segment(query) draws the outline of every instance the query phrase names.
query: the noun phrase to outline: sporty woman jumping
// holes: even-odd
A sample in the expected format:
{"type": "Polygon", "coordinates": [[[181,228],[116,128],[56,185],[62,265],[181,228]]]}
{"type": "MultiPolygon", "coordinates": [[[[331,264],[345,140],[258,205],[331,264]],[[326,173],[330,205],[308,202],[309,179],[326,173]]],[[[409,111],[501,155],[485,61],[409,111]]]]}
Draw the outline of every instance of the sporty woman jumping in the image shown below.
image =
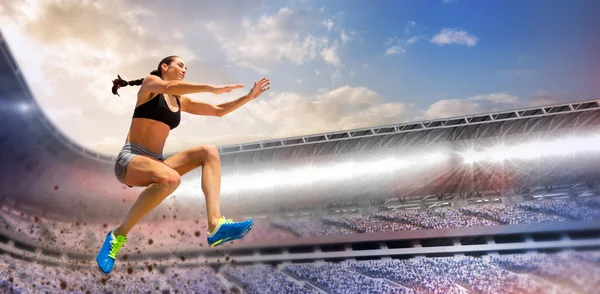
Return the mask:
{"type": "Polygon", "coordinates": [[[218,148],[204,145],[185,150],[165,159],[162,154],[163,148],[170,131],[179,125],[182,111],[192,114],[221,117],[237,109],[246,103],[256,98],[269,89],[270,80],[264,78],[257,82],[248,94],[232,101],[217,105],[210,104],[194,100],[183,95],[194,93],[207,92],[218,94],[225,93],[244,86],[230,85],[221,87],[183,82],[187,69],[183,60],[177,56],[170,56],[163,59],[155,70],[145,78],[129,82],[119,78],[113,81],[112,93],[118,95],[117,91],[120,87],[131,86],[141,86],[137,96],[137,102],[126,141],[118,156],[114,167],[115,175],[120,182],[128,186],[146,187],[131,208],[127,216],[120,226],[108,232],[96,260],[100,269],[107,274],[112,271],[118,253],[127,240],[127,234],[140,220],[167,197],[176,190],[180,183],[180,177],[197,167],[202,166],[202,190],[205,196],[208,220],[208,244],[212,247],[234,240],[243,238],[253,227],[253,220],[238,222],[226,219],[221,215],[219,202],[221,179],[221,169],[218,148]]]}

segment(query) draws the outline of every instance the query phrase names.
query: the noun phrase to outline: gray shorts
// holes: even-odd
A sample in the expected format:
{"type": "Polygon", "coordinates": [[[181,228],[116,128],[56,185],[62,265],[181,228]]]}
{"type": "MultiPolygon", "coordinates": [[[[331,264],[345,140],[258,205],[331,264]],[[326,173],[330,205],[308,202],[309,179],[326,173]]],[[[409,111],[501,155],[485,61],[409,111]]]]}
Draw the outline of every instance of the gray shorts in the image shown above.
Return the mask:
{"type": "Polygon", "coordinates": [[[130,161],[136,156],[141,155],[151,157],[159,160],[164,161],[163,155],[152,152],[143,147],[131,142],[126,142],[118,155],[114,166],[114,170],[116,178],[122,183],[130,187],[133,187],[125,184],[125,175],[127,167],[130,161]]]}

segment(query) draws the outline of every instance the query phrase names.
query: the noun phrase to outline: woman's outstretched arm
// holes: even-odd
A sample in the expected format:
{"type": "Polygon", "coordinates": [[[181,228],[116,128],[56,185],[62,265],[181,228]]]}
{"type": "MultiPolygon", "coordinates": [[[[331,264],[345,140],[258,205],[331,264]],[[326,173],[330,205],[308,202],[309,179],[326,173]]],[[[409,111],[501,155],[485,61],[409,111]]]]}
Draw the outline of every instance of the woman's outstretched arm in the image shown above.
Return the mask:
{"type": "Polygon", "coordinates": [[[181,101],[181,110],[192,114],[199,115],[216,116],[221,117],[237,109],[248,102],[258,97],[270,88],[269,86],[270,82],[268,79],[264,78],[254,85],[250,93],[234,100],[216,105],[214,105],[204,102],[195,100],[181,95],[180,103],[181,101]]]}
{"type": "Polygon", "coordinates": [[[140,91],[142,91],[160,94],[178,95],[182,95],[196,93],[204,93],[206,92],[218,94],[228,92],[234,89],[244,87],[241,85],[230,85],[221,87],[204,84],[199,84],[175,80],[167,81],[153,75],[144,78],[140,91]]]}

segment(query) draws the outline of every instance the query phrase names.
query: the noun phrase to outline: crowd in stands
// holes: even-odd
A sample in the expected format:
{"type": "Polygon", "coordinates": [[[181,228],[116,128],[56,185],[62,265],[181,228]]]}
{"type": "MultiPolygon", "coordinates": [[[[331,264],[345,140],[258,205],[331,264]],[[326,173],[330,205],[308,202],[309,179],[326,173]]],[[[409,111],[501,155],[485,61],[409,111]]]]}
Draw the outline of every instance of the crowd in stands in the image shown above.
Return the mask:
{"type": "Polygon", "coordinates": [[[276,266],[260,264],[248,265],[227,264],[218,268],[201,265],[187,265],[183,267],[164,265],[131,268],[122,263],[109,275],[102,274],[96,267],[70,267],[38,264],[34,261],[28,261],[6,254],[0,256],[0,292],[5,293],[305,293],[555,293],[596,293],[600,286],[600,250],[588,251],[566,251],[555,253],[533,253],[501,255],[463,256],[356,261],[280,264],[276,266]]]}
{"type": "Polygon", "coordinates": [[[228,287],[217,277],[217,274],[214,269],[208,266],[198,266],[194,267],[186,268],[171,267],[167,268],[159,279],[166,279],[166,285],[164,288],[178,289],[182,293],[199,293],[216,294],[223,293],[224,289],[227,292],[228,287]]]}
{"type": "Polygon", "coordinates": [[[358,213],[329,215],[318,218],[289,218],[273,221],[276,227],[288,230],[299,236],[330,235],[349,234],[348,230],[357,233],[386,232],[411,230],[491,226],[506,224],[523,224],[563,222],[573,220],[583,220],[600,219],[600,198],[591,198],[589,199],[565,200],[546,200],[530,201],[514,204],[492,203],[477,205],[470,205],[458,208],[441,208],[426,210],[421,209],[403,210],[390,210],[367,215],[358,213]]]}
{"type": "Polygon", "coordinates": [[[305,280],[329,293],[413,293],[415,292],[402,287],[395,287],[380,279],[374,279],[349,269],[347,265],[343,264],[327,263],[321,263],[319,264],[297,264],[285,266],[283,270],[300,279],[305,280]]]}
{"type": "Polygon", "coordinates": [[[437,208],[439,209],[427,210],[396,210],[377,213],[375,214],[378,218],[412,224],[420,229],[430,229],[453,228],[464,227],[487,226],[491,226],[500,224],[496,221],[477,217],[461,213],[455,209],[445,208],[437,208]]]}
{"type": "Polygon", "coordinates": [[[519,203],[518,207],[533,211],[538,211],[542,213],[547,213],[559,215],[569,219],[584,220],[600,219],[600,210],[598,206],[594,207],[594,201],[571,200],[561,199],[560,200],[546,201],[528,201],[519,203]]]}
{"type": "Polygon", "coordinates": [[[519,275],[508,271],[482,258],[469,257],[444,258],[435,258],[422,260],[423,266],[430,269],[436,275],[442,275],[452,277],[459,284],[478,293],[545,293],[545,287],[536,282],[532,277],[519,275]]]}
{"type": "Polygon", "coordinates": [[[370,215],[356,214],[344,214],[325,216],[322,219],[325,224],[346,227],[361,233],[388,232],[394,231],[415,230],[421,229],[420,227],[407,223],[391,221],[370,215]]]}
{"type": "Polygon", "coordinates": [[[598,251],[593,252],[563,252],[555,254],[539,254],[521,255],[495,256],[490,260],[512,271],[536,275],[546,279],[554,281],[566,290],[577,291],[582,291],[585,293],[592,293],[597,292],[600,287],[600,256],[598,251]]]}
{"type": "Polygon", "coordinates": [[[376,278],[384,278],[412,289],[420,293],[424,292],[429,293],[447,293],[449,294],[462,292],[461,288],[457,285],[455,280],[451,277],[440,275],[435,275],[433,271],[428,267],[424,266],[422,262],[407,260],[379,260],[375,261],[370,261],[358,262],[350,264],[350,268],[364,275],[376,278]]]}
{"type": "Polygon", "coordinates": [[[312,236],[335,235],[339,235],[352,234],[356,232],[347,228],[336,226],[325,225],[321,220],[309,217],[298,217],[300,218],[295,218],[275,219],[271,222],[273,226],[279,228],[291,231],[292,232],[299,236],[312,236]]]}
{"type": "Polygon", "coordinates": [[[583,199],[579,199],[577,202],[586,206],[594,208],[600,208],[600,197],[591,197],[593,198],[583,199]]]}
{"type": "Polygon", "coordinates": [[[258,264],[259,265],[243,266],[239,266],[225,265],[221,270],[222,274],[231,281],[242,286],[245,291],[249,293],[282,294],[304,294],[318,293],[318,291],[307,289],[292,281],[291,277],[280,271],[272,266],[268,265],[258,264]]]}
{"type": "Polygon", "coordinates": [[[524,224],[537,223],[558,222],[567,221],[568,219],[564,217],[556,215],[548,214],[527,210],[518,206],[495,203],[493,204],[488,204],[480,206],[468,206],[460,208],[460,211],[465,214],[469,214],[483,218],[494,220],[501,224],[524,224]]]}
{"type": "MultiPolygon", "coordinates": [[[[587,197],[582,199],[541,200],[512,203],[490,203],[447,208],[402,210],[402,209],[383,211],[372,213],[353,213],[315,216],[266,218],[256,219],[254,228],[245,238],[223,245],[227,247],[237,244],[250,244],[257,241],[279,240],[301,237],[331,235],[346,235],[360,233],[391,232],[430,229],[494,226],[505,224],[523,224],[564,222],[574,220],[587,220],[600,219],[600,197],[587,197]]],[[[36,247],[73,254],[88,255],[95,254],[108,229],[115,227],[119,224],[96,224],[59,222],[21,214],[12,210],[0,209],[0,232],[12,231],[23,237],[26,243],[36,247]]],[[[202,218],[197,220],[184,220],[170,219],[158,224],[141,222],[128,234],[129,240],[123,250],[133,253],[146,250],[161,251],[172,249],[183,249],[206,248],[207,220],[202,218]]]]}

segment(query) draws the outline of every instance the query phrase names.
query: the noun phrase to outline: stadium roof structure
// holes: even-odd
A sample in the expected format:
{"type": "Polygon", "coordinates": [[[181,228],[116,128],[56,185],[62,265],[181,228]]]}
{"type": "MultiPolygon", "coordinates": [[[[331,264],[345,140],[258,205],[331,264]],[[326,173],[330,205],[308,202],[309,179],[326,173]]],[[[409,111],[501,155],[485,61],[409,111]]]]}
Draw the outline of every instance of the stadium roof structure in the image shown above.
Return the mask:
{"type": "MultiPolygon", "coordinates": [[[[99,153],[82,146],[66,136],[50,122],[34,99],[27,83],[4,38],[0,35],[0,146],[0,160],[2,167],[0,174],[0,202],[27,211],[40,210],[45,217],[67,218],[72,217],[104,218],[123,217],[141,190],[126,188],[115,180],[113,170],[114,156],[99,153]]],[[[319,157],[371,153],[413,146],[431,146],[435,144],[468,141],[481,142],[498,138],[521,138],[530,134],[542,132],[545,137],[558,136],[566,132],[595,130],[600,122],[600,99],[592,100],[441,119],[302,136],[219,147],[224,168],[307,158],[311,160],[319,157]]],[[[179,212],[181,216],[198,214],[197,209],[181,207],[179,212]]],[[[437,192],[441,193],[456,186],[448,182],[437,186],[437,192]]],[[[380,196],[375,195],[373,200],[382,200],[380,196]]],[[[336,198],[330,202],[338,202],[343,199],[336,198]]],[[[198,196],[202,196],[198,185],[198,196]]],[[[325,197],[321,201],[330,201],[325,197]]],[[[264,208],[264,201],[259,204],[264,208]]]]}
{"type": "Polygon", "coordinates": [[[225,159],[238,164],[312,156],[316,156],[392,148],[410,145],[431,144],[444,141],[451,142],[466,140],[476,140],[492,137],[500,137],[544,131],[551,132],[566,129],[577,129],[597,125],[600,111],[600,99],[586,101],[566,103],[488,113],[374,127],[325,133],[225,146],[219,147],[220,153],[225,159]]]}

